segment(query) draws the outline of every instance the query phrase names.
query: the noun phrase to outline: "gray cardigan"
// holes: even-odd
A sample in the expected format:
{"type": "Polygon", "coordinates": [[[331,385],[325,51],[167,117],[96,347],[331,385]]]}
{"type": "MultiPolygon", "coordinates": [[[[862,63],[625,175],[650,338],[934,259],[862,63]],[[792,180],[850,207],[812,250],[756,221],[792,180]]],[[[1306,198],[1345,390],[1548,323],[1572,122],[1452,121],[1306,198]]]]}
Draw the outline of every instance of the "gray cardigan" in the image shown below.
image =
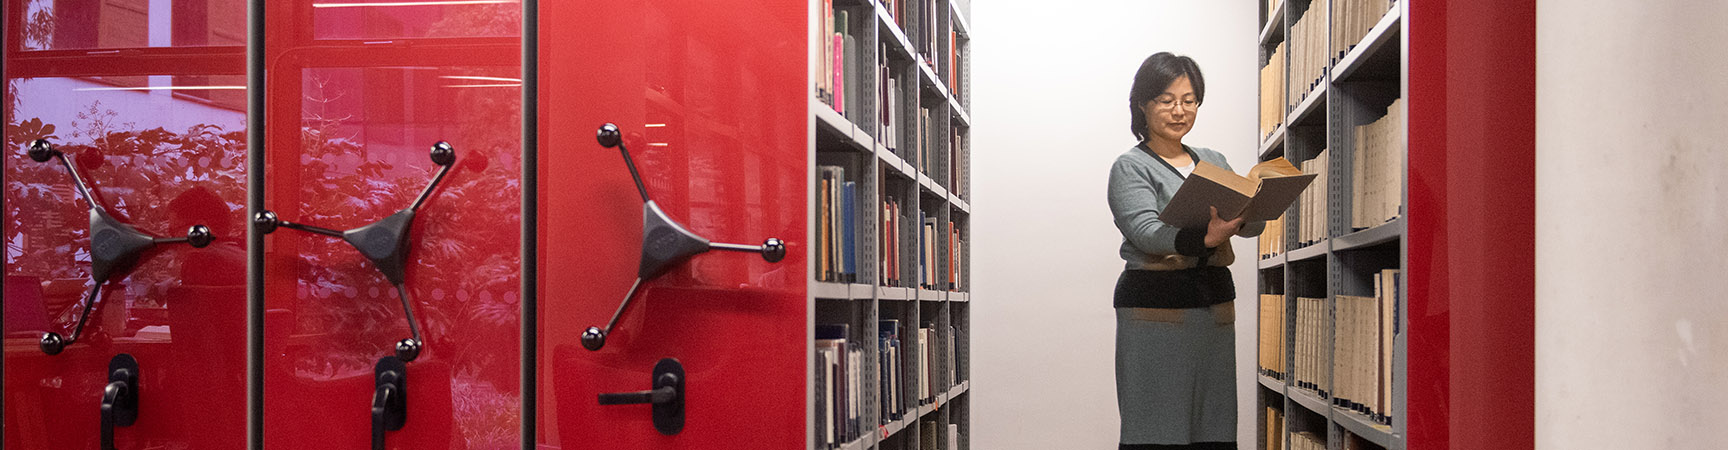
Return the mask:
{"type": "MultiPolygon", "coordinates": [[[[1111,170],[1108,187],[1108,200],[1115,224],[1125,238],[1119,252],[1129,270],[1174,270],[1197,267],[1201,256],[1211,254],[1207,265],[1226,266],[1234,260],[1228,241],[1211,252],[1204,247],[1205,228],[1179,229],[1161,222],[1158,217],[1162,208],[1185,180],[1175,169],[1141,145],[1131,149],[1117,158],[1111,170]]],[[[1193,157],[1228,170],[1232,170],[1223,155],[1210,149],[1185,146],[1193,157]]],[[[1266,222],[1249,222],[1244,224],[1237,236],[1250,237],[1260,235],[1266,222]]]]}

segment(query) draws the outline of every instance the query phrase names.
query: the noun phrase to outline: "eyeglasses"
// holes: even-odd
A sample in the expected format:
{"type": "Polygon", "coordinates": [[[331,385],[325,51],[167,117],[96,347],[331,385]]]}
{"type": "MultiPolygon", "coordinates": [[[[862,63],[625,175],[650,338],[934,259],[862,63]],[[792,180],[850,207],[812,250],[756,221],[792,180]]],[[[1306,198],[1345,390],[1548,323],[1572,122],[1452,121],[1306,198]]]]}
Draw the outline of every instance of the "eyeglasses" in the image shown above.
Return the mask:
{"type": "Polygon", "coordinates": [[[1174,111],[1179,104],[1184,109],[1188,111],[1196,111],[1198,106],[1198,101],[1194,99],[1184,99],[1180,101],[1173,99],[1165,99],[1162,98],[1153,100],[1157,109],[1168,111],[1174,111]]]}

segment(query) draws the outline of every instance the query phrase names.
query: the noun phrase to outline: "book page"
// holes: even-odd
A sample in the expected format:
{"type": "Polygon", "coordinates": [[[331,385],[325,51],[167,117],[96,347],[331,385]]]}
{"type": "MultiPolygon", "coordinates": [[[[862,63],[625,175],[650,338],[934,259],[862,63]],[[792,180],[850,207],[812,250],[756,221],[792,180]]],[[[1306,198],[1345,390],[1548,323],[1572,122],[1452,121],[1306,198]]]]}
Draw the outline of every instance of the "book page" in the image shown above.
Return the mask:
{"type": "Polygon", "coordinates": [[[1244,208],[1240,216],[1249,221],[1263,221],[1275,219],[1284,213],[1318,175],[1312,174],[1302,174],[1298,171],[1298,175],[1261,179],[1259,187],[1260,189],[1244,208]]]}
{"type": "Polygon", "coordinates": [[[1249,169],[1246,179],[1257,183],[1261,180],[1268,178],[1298,175],[1302,174],[1303,172],[1283,157],[1279,157],[1259,163],[1249,169]]]}

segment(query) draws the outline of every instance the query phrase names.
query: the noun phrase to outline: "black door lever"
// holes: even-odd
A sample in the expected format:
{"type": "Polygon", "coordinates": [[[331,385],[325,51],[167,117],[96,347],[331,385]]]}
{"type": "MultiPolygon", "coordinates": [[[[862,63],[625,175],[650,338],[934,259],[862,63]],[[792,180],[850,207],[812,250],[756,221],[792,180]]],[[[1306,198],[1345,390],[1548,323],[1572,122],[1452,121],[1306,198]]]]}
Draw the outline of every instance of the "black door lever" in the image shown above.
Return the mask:
{"type": "Polygon", "coordinates": [[[652,390],[618,393],[602,393],[598,395],[599,405],[623,405],[648,403],[652,405],[652,418],[655,428],[664,435],[677,435],[684,426],[684,403],[686,394],[685,381],[685,373],[680,363],[675,358],[663,358],[656,364],[652,377],[652,390]]]}
{"type": "Polygon", "coordinates": [[[375,367],[375,390],[371,408],[372,432],[372,448],[376,450],[384,449],[386,431],[397,431],[404,427],[406,419],[406,400],[405,383],[406,367],[404,362],[396,357],[387,356],[380,359],[375,367]]]}
{"type": "Polygon", "coordinates": [[[278,227],[293,229],[338,238],[350,244],[373,263],[374,267],[392,284],[397,292],[412,336],[397,342],[394,354],[404,362],[411,362],[419,356],[424,344],[418,324],[414,317],[404,280],[410,245],[408,236],[415,214],[452,167],[455,160],[454,148],[446,142],[440,141],[431,146],[430,159],[441,168],[410,206],[369,225],[343,231],[281,220],[274,212],[267,210],[256,213],[252,222],[265,234],[273,233],[278,227]]]}
{"type": "Polygon", "coordinates": [[[145,233],[113,217],[93,196],[89,187],[76,169],[54,145],[39,138],[30,144],[27,155],[34,161],[43,163],[56,158],[72,177],[76,191],[89,205],[91,246],[90,251],[92,287],[86,298],[70,338],[66,338],[56,332],[45,332],[38,345],[45,354],[55,355],[79,340],[88,318],[100,299],[101,287],[116,274],[123,273],[138,263],[143,252],[159,244],[186,243],[196,248],[202,248],[210,244],[215,238],[204,224],[192,225],[185,237],[164,238],[145,233]]]}
{"type": "Polygon", "coordinates": [[[100,409],[100,445],[103,450],[114,450],[114,428],[130,426],[135,423],[138,413],[138,398],[139,367],[135,358],[128,354],[121,353],[115,356],[110,360],[108,382],[105,387],[100,409]]]}
{"type": "Polygon", "coordinates": [[[720,250],[759,253],[767,262],[780,262],[785,256],[787,251],[783,242],[776,238],[768,238],[760,245],[717,243],[697,235],[671,218],[650,198],[616,125],[608,123],[601,126],[597,133],[597,141],[605,148],[618,147],[644,203],[642,243],[638,277],[605,327],[589,327],[580,338],[583,347],[594,352],[603,348],[610,333],[633,299],[636,292],[645,280],[652,280],[686,259],[711,250],[720,250]]]}

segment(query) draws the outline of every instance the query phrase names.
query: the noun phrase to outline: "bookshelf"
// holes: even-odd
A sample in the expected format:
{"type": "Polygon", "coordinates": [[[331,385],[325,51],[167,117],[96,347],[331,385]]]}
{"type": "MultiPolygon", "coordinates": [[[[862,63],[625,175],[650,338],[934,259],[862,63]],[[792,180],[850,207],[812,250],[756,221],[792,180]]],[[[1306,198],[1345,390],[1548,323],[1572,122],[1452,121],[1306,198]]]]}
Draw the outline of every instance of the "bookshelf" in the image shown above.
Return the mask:
{"type": "Polygon", "coordinates": [[[812,0],[814,54],[811,63],[814,83],[810,98],[813,203],[809,240],[814,246],[809,273],[813,362],[810,371],[812,425],[808,448],[852,450],[961,450],[970,448],[970,168],[969,4],[955,0],[812,0]]]}
{"type": "Polygon", "coordinates": [[[1282,157],[1326,178],[1312,185],[1317,195],[1294,204],[1283,219],[1282,241],[1262,240],[1256,270],[1262,309],[1281,304],[1261,316],[1281,323],[1262,323],[1256,393],[1258,441],[1253,448],[1268,450],[1317,448],[1403,450],[1405,446],[1405,327],[1403,274],[1407,266],[1404,166],[1407,145],[1402,100],[1405,96],[1405,1],[1376,0],[1271,0],[1261,3],[1259,38],[1262,110],[1258,140],[1260,161],[1282,157]]]}

